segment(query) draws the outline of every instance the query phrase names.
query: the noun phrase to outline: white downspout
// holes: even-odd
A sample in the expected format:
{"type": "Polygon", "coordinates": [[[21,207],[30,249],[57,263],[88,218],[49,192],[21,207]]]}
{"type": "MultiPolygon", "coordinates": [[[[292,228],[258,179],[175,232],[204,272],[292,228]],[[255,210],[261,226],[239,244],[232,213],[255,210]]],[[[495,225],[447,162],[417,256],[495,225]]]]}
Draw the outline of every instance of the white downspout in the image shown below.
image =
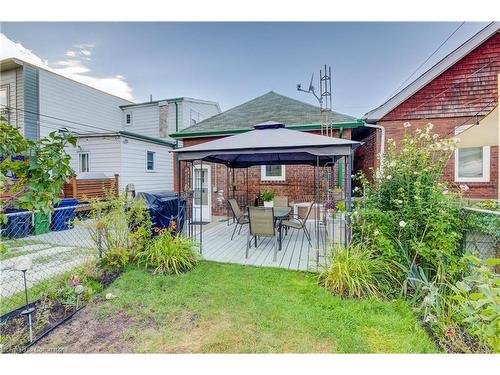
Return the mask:
{"type": "Polygon", "coordinates": [[[381,125],[369,124],[365,123],[364,126],[366,127],[373,128],[381,130],[381,136],[380,157],[380,167],[377,172],[377,176],[379,176],[383,174],[383,163],[385,152],[385,128],[381,125]]]}

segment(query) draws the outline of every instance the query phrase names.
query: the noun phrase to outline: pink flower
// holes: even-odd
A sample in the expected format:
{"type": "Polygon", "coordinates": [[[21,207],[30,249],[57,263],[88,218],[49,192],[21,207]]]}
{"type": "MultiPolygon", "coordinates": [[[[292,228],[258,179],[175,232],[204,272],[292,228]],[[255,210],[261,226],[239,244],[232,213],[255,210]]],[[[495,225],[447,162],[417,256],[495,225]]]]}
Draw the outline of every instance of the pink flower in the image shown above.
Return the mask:
{"type": "Polygon", "coordinates": [[[462,191],[465,192],[469,190],[469,189],[468,185],[462,184],[464,185],[461,185],[459,186],[462,191]]]}
{"type": "Polygon", "coordinates": [[[448,195],[449,194],[449,190],[447,189],[443,191],[442,194],[444,195],[448,195]]]}

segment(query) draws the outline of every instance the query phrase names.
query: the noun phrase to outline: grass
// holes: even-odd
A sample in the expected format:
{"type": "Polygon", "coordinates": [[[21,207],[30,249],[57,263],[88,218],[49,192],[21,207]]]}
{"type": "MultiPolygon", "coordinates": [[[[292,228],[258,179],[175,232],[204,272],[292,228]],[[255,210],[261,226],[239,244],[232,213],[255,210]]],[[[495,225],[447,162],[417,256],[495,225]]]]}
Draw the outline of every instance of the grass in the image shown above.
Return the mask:
{"type": "Polygon", "coordinates": [[[42,342],[39,348],[61,346],[70,351],[164,352],[271,353],[296,352],[367,353],[428,353],[438,351],[415,318],[409,305],[403,301],[352,300],[335,297],[317,285],[316,275],[279,269],[222,264],[203,261],[193,271],[177,276],[153,275],[139,268],[130,268],[104,292],[114,294],[116,298],[95,303],[42,342]]]}

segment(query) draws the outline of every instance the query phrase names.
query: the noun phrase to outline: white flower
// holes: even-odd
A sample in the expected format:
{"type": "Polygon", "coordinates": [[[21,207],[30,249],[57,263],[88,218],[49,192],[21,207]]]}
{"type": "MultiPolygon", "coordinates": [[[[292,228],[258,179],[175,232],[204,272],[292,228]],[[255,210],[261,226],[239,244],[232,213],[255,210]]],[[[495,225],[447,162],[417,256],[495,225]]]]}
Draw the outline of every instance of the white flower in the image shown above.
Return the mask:
{"type": "Polygon", "coordinates": [[[416,171],[414,171],[413,174],[416,175],[419,173],[416,171]]]}
{"type": "Polygon", "coordinates": [[[404,128],[407,128],[411,127],[411,124],[408,122],[406,122],[403,124],[404,128]]]}
{"type": "Polygon", "coordinates": [[[415,132],[418,134],[422,132],[423,131],[419,128],[417,128],[415,132]]]}
{"type": "Polygon", "coordinates": [[[374,234],[376,237],[379,233],[379,231],[377,230],[376,231],[375,229],[374,234]]]}
{"type": "Polygon", "coordinates": [[[399,222],[399,226],[402,228],[404,228],[406,226],[406,222],[402,220],[399,222]]]}
{"type": "Polygon", "coordinates": [[[432,123],[428,123],[427,125],[427,129],[432,130],[433,128],[433,124],[432,123]]]}
{"type": "Polygon", "coordinates": [[[395,167],[396,166],[396,162],[395,161],[391,161],[393,162],[389,163],[390,168],[391,167],[395,167]]]}
{"type": "Polygon", "coordinates": [[[435,139],[439,138],[439,135],[437,134],[433,134],[433,139],[435,139]]]}
{"type": "Polygon", "coordinates": [[[398,204],[402,204],[404,202],[401,200],[397,200],[397,201],[398,204]]]}
{"type": "Polygon", "coordinates": [[[392,179],[392,177],[393,176],[389,175],[385,178],[388,180],[392,179]]]}

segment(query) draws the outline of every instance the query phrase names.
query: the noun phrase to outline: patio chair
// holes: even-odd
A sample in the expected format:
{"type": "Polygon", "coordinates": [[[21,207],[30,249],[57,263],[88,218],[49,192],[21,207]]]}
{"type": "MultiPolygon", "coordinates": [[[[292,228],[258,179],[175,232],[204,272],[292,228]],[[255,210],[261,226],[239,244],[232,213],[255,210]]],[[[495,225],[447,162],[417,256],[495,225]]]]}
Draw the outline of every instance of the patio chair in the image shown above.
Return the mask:
{"type": "MultiPolygon", "coordinates": [[[[276,196],[273,201],[273,206],[276,207],[289,207],[289,203],[288,198],[287,196],[276,196]]],[[[287,228],[285,228],[285,234],[287,234],[287,228]]],[[[290,219],[290,217],[286,218],[289,219],[290,219]]]]}
{"type": "Polygon", "coordinates": [[[249,223],[248,217],[246,214],[242,213],[235,199],[229,199],[228,202],[232,211],[233,214],[236,221],[234,229],[231,238],[232,241],[238,225],[240,225],[240,228],[238,234],[240,234],[243,226],[244,225],[249,223]]]}
{"type": "Polygon", "coordinates": [[[276,196],[273,201],[273,206],[276,207],[288,207],[288,197],[286,196],[276,196]]]}
{"type": "Polygon", "coordinates": [[[302,218],[298,215],[292,215],[294,219],[290,220],[285,220],[281,223],[283,227],[287,228],[291,228],[299,230],[303,230],[306,237],[311,247],[312,245],[311,238],[306,224],[309,216],[312,210],[313,204],[314,206],[314,201],[311,201],[307,209],[306,215],[302,218]]]}
{"type": "Polygon", "coordinates": [[[248,252],[253,238],[255,242],[255,247],[257,247],[257,237],[274,237],[274,250],[273,261],[277,261],[277,254],[278,246],[275,226],[274,223],[274,212],[273,208],[257,207],[249,207],[249,232],[246,244],[246,258],[248,258],[248,252]]]}

